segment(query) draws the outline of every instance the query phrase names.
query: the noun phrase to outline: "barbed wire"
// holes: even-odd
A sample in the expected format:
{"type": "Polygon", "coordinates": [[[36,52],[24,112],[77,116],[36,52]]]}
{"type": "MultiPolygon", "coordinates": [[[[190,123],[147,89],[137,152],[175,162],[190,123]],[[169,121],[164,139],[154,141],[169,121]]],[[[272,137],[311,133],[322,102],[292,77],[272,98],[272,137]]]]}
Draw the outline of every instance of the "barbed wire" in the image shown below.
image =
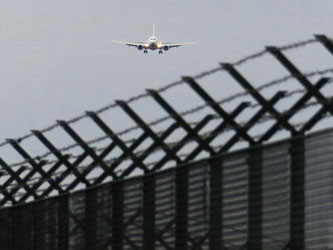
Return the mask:
{"type": "MultiPolygon", "coordinates": [[[[165,146],[156,146],[153,151],[148,152],[146,148],[136,152],[136,157],[145,157],[151,155],[156,152],[160,151],[164,149],[171,149],[171,150],[175,147],[179,145],[182,140],[177,140],[172,142],[166,143],[165,146]],[[147,151],[147,153],[143,152],[147,151]]],[[[236,129],[236,127],[231,125],[227,125],[223,131],[216,131],[215,133],[215,128],[208,131],[200,135],[199,133],[200,139],[205,140],[211,137],[217,138],[217,137],[230,131],[236,129]]],[[[237,124],[244,129],[247,129],[255,125],[259,125],[269,121],[275,119],[275,115],[269,114],[264,116],[260,119],[254,124],[248,124],[248,121],[242,121],[237,124]]],[[[288,110],[281,112],[282,116],[290,115],[304,111],[309,108],[315,106],[319,106],[319,104],[316,100],[305,105],[300,109],[296,111],[288,110]]],[[[190,138],[183,142],[183,147],[192,142],[196,142],[197,138],[190,138]]],[[[109,162],[111,163],[118,160],[120,158],[116,157],[109,162]]],[[[99,151],[102,151],[106,149],[105,147],[96,149],[99,151]]],[[[130,160],[132,157],[128,156],[123,160],[130,160]]],[[[221,116],[214,119],[222,120],[221,116]]],[[[294,94],[299,93],[299,91],[294,91],[294,94]]],[[[200,122],[193,122],[194,124],[198,124],[200,122]]],[[[305,121],[300,124],[304,124],[307,122],[305,121]]],[[[253,107],[257,105],[254,103],[253,107]]],[[[284,130],[281,127],[280,130],[284,130]]]]}
{"type": "MultiPolygon", "coordinates": [[[[172,142],[166,143],[166,147],[160,146],[156,146],[153,151],[150,151],[145,154],[142,154],[148,149],[146,148],[142,149],[136,152],[136,157],[145,157],[153,154],[164,149],[171,149],[182,141],[180,140],[172,142]]],[[[259,125],[266,122],[271,120],[276,119],[276,116],[270,113],[265,114],[254,124],[248,124],[247,125],[248,121],[241,121],[238,125],[245,129],[249,128],[249,126],[259,125]]],[[[214,133],[215,129],[206,132],[200,135],[202,139],[206,139],[212,136],[216,137],[228,132],[237,128],[228,124],[223,131],[218,131],[214,133]]],[[[318,101],[313,101],[304,105],[300,109],[296,110],[291,110],[287,109],[280,112],[281,116],[291,115],[301,112],[309,108],[320,104],[318,101]]],[[[292,91],[286,92],[284,96],[279,100],[290,98],[297,94],[301,94],[307,92],[303,89],[297,89],[292,91]]],[[[58,160],[48,160],[44,163],[43,167],[54,164],[58,162],[58,160]]],[[[252,109],[261,106],[256,103],[252,103],[247,106],[248,109],[252,109]]],[[[133,138],[124,141],[125,145],[126,144],[134,143],[138,138],[133,138]]],[[[71,159],[75,159],[79,158],[82,154],[73,155],[71,154],[67,156],[71,159]]],[[[101,147],[97,148],[94,148],[95,152],[100,152],[104,151],[107,147],[101,147]]],[[[189,143],[195,141],[195,139],[191,138],[183,142],[184,146],[189,143]]],[[[214,120],[222,120],[221,116],[215,115],[211,118],[214,120]]],[[[200,123],[200,121],[193,121],[187,123],[194,126],[200,123]]],[[[166,130],[161,130],[156,133],[158,136],[164,133],[166,130]]],[[[32,167],[25,166],[25,170],[32,170],[32,167]]],[[[126,156],[123,161],[129,160],[130,156],[126,156]]],[[[118,156],[111,159],[115,161],[119,160],[118,156]]],[[[23,166],[20,162],[18,165],[11,165],[11,167],[18,166],[23,166]]],[[[333,83],[333,79],[327,82],[333,83]]],[[[30,162],[27,159],[25,162],[26,163],[30,162]]],[[[39,162],[42,158],[38,158],[39,162]]],[[[333,97],[331,95],[328,99],[333,97]]]]}
{"type": "MultiPolygon", "coordinates": [[[[256,88],[257,92],[262,90],[292,79],[299,75],[288,75],[264,84],[256,88]]],[[[324,75],[329,73],[333,73],[333,68],[323,69],[301,74],[302,76],[311,77],[318,75],[324,75]]],[[[246,91],[244,91],[225,98],[217,102],[220,105],[234,100],[241,97],[250,94],[246,91]]],[[[206,103],[191,109],[181,112],[180,115],[184,116],[198,112],[209,106],[210,104],[206,103]]],[[[283,47],[282,49],[286,50],[306,45],[314,42],[317,40],[308,40],[283,47]]],[[[234,63],[234,65],[239,65],[249,60],[262,56],[267,52],[261,52],[257,53],[239,60],[240,61],[234,63]]],[[[195,79],[199,79],[209,74],[211,74],[224,69],[219,67],[194,76],[195,79]]],[[[154,126],[172,118],[171,116],[165,116],[149,123],[146,125],[154,126]]],[[[183,83],[183,81],[179,81],[162,87],[156,91],[161,92],[168,90],[168,89],[183,83]]],[[[88,146],[102,141],[108,138],[108,136],[103,136],[87,141],[88,146]]],[[[150,95],[148,94],[143,94],[127,99],[127,104],[150,95]]],[[[139,126],[135,126],[119,132],[116,135],[121,136],[139,128],[139,126]]],[[[292,96],[295,94],[304,93],[305,89],[299,89],[287,93],[284,98],[292,96]]],[[[78,146],[76,143],[62,148],[58,150],[62,152],[67,151],[78,146]]],[[[109,109],[117,106],[117,104],[112,104],[101,109],[95,112],[99,114],[109,109]]],[[[53,152],[48,152],[43,155],[34,157],[35,160],[39,160],[47,158],[53,152]]],[[[87,116],[86,114],[67,121],[69,123],[77,122],[87,116]]],[[[275,117],[271,115],[260,119],[256,124],[259,124],[275,117]]],[[[52,130],[60,125],[55,124],[39,132],[43,133],[52,130]]],[[[9,165],[10,167],[17,166],[28,163],[31,159],[9,165]]],[[[167,144],[167,147],[173,147],[181,141],[176,141],[167,144]]],[[[47,160],[45,165],[51,164],[57,162],[57,160],[47,160]]],[[[304,109],[311,106],[319,104],[314,102],[313,102],[304,106],[304,109]]],[[[21,141],[34,135],[30,134],[20,138],[21,141]]],[[[139,158],[146,149],[136,152],[139,158]]],[[[259,106],[259,104],[252,104],[247,108],[253,108],[259,106]]],[[[202,135],[204,137],[208,136],[213,131],[209,131],[202,135]]],[[[126,143],[130,143],[136,140],[133,138],[124,142],[126,143]]],[[[153,152],[162,150],[161,146],[156,148],[153,152]]],[[[24,166],[26,170],[31,170],[32,168],[28,166],[24,166]]],[[[200,122],[191,122],[191,125],[195,125],[200,122]]],[[[224,132],[233,129],[229,126],[224,132]]],[[[239,124],[245,127],[245,121],[239,124]]],[[[70,154],[70,158],[74,158],[78,157],[70,154]]],[[[214,119],[222,119],[215,115],[214,119]]],[[[96,150],[101,150],[104,148],[96,148],[96,150]]],[[[156,133],[162,133],[165,131],[160,131],[156,133]]],[[[37,177],[32,180],[41,179],[37,177]]],[[[331,77],[329,82],[333,81],[331,77]]],[[[115,158],[111,160],[119,160],[115,158]]],[[[220,130],[218,134],[222,133],[220,130]]],[[[185,143],[190,143],[190,139],[189,141],[185,143]]]]}
{"type": "MultiPolygon", "coordinates": [[[[270,81],[255,88],[255,91],[260,91],[274,86],[293,79],[298,76],[304,76],[310,78],[316,76],[320,76],[325,75],[329,73],[333,73],[333,68],[329,68],[322,70],[317,70],[301,74],[295,74],[291,75],[289,74],[280,78],[270,81]]],[[[242,91],[224,98],[223,98],[215,103],[220,105],[228,103],[233,101],[241,97],[249,95],[249,91],[242,91]]],[[[181,112],[178,114],[183,117],[196,113],[210,106],[209,102],[181,112]]],[[[168,120],[173,118],[170,114],[165,116],[157,119],[146,124],[151,128],[168,120]]],[[[126,134],[134,131],[140,128],[137,124],[131,127],[116,133],[117,136],[122,136],[126,134]]],[[[109,138],[107,135],[92,139],[86,142],[87,145],[92,145],[103,141],[109,138]]],[[[79,146],[76,142],[58,149],[59,152],[65,152],[79,146]]],[[[34,160],[38,159],[38,160],[46,158],[54,152],[48,151],[45,153],[32,158],[34,160]]],[[[17,167],[30,161],[28,160],[24,160],[9,165],[12,167],[17,167]]],[[[327,83],[332,83],[333,81],[332,76],[327,83]]],[[[303,90],[298,89],[298,92],[303,90]]]]}
{"type": "MultiPolygon", "coordinates": [[[[288,75],[274,80],[255,88],[256,91],[262,91],[262,90],[284,82],[293,79],[298,76],[312,77],[318,75],[324,75],[328,73],[333,73],[333,68],[329,68],[324,70],[318,70],[307,73],[301,74],[288,75]]],[[[248,95],[250,93],[247,91],[243,91],[222,99],[216,103],[220,105],[230,102],[240,97],[248,95]]],[[[179,113],[182,116],[186,116],[197,112],[209,106],[209,104],[205,103],[207,104],[200,105],[191,109],[179,113]]],[[[146,124],[151,127],[155,126],[172,118],[170,115],[163,117],[146,124]]],[[[135,126],[128,128],[117,133],[116,134],[120,136],[141,128],[136,124],[135,126]]],[[[97,143],[102,141],[108,138],[108,136],[102,136],[91,140],[87,142],[88,145],[97,143]]],[[[67,151],[79,145],[76,143],[59,149],[60,152],[67,151]]],[[[48,152],[38,157],[41,158],[45,158],[53,152],[48,152]]],[[[52,129],[59,126],[58,124],[54,124],[52,129]]],[[[76,118],[72,121],[78,121],[76,120],[82,118],[76,118]]],[[[114,108],[118,104],[113,104],[114,108]]],[[[96,113],[100,113],[102,112],[97,111],[96,113]]],[[[46,132],[43,130],[39,132],[46,132]]],[[[30,134],[29,137],[33,135],[34,134],[30,134]]],[[[332,78],[331,80],[328,82],[332,82],[332,78]]],[[[22,138],[21,139],[22,142],[22,138]]]]}
{"type": "MultiPolygon", "coordinates": [[[[28,188],[33,188],[35,193],[40,196],[46,191],[50,191],[51,186],[45,187],[48,182],[56,182],[59,187],[69,191],[77,191],[84,188],[78,184],[73,190],[66,189],[74,183],[71,179],[70,183],[68,177],[75,176],[71,171],[61,182],[58,178],[68,171],[68,169],[60,170],[48,175],[46,179],[36,171],[37,176],[34,175],[23,184],[13,182],[6,188],[11,196],[18,201],[23,200],[29,195],[28,188]],[[14,190],[14,195],[10,192],[14,190]]],[[[166,148],[173,150],[175,147],[180,146],[175,153],[181,160],[184,160],[194,152],[193,148],[183,153],[177,153],[184,147],[199,138],[190,138],[187,140],[177,140],[165,143],[165,146],[157,146],[152,150],[148,150],[148,146],[135,152],[135,157],[140,158],[145,161],[146,156],[150,156],[162,151],[166,148]]],[[[239,126],[244,129],[254,126],[259,125],[277,118],[274,114],[267,112],[254,124],[249,123],[250,120],[238,122],[239,126]]],[[[214,140],[223,134],[235,129],[237,127],[228,125],[224,130],[220,131],[212,129],[203,133],[198,133],[200,139],[214,138],[214,140]]],[[[287,109],[278,112],[283,116],[303,112],[312,107],[323,105],[323,102],[315,101],[309,101],[298,110],[287,109]]],[[[264,84],[254,89],[257,91],[261,91],[293,79],[299,75],[287,75],[264,84]]],[[[215,103],[221,105],[249,95],[249,91],[244,91],[224,98],[215,103]]],[[[197,113],[210,106],[210,102],[205,104],[180,112],[181,117],[197,113]]],[[[322,70],[318,70],[307,73],[301,75],[307,77],[321,76],[333,73],[333,68],[330,68],[322,70]]],[[[291,98],[297,95],[307,93],[305,88],[285,92],[284,96],[279,101],[291,98]]],[[[108,165],[112,164],[121,159],[121,163],[132,159],[129,155],[122,157],[121,155],[102,161],[108,165]]],[[[91,184],[95,184],[104,173],[93,172],[93,176],[88,175],[82,176],[91,184]]],[[[277,243],[282,244],[286,244],[285,240],[276,238],[269,234],[267,234],[262,237],[267,240],[267,244],[277,243]]],[[[81,174],[90,169],[93,163],[97,168],[101,165],[94,161],[86,165],[80,165],[75,169],[81,174]]],[[[150,171],[165,157],[158,155],[152,159],[160,158],[156,161],[150,161],[144,164],[150,171]]],[[[248,61],[265,55],[268,51],[264,51],[240,60],[238,66],[248,61]]],[[[172,118],[172,116],[165,116],[146,124],[152,127],[162,123],[172,118]]],[[[107,136],[101,136],[87,141],[87,145],[93,145],[110,138],[107,136]]],[[[304,127],[309,121],[308,119],[296,123],[290,122],[291,125],[297,130],[304,127]]],[[[140,128],[138,126],[134,126],[116,133],[120,137],[140,128]]],[[[188,162],[190,162],[208,157],[208,152],[203,150],[188,162]],[[201,152],[206,152],[206,154],[201,154],[201,152]]],[[[216,152],[220,151],[225,144],[220,137],[217,145],[210,145],[212,149],[216,152]]],[[[120,178],[128,168],[123,165],[119,165],[114,172],[120,178]]],[[[311,43],[317,42],[317,40],[307,40],[302,44],[285,46],[282,50],[288,50],[293,48],[293,46],[304,46],[311,43]]],[[[226,225],[225,229],[237,232],[246,232],[246,230],[232,225],[226,225]]],[[[118,106],[116,104],[111,104],[96,111],[97,115],[118,106]]],[[[198,79],[222,70],[220,67],[206,72],[194,79],[198,79]]],[[[183,81],[178,81],[172,85],[168,85],[160,89],[162,92],[184,83],[183,81]]],[[[150,96],[149,94],[142,94],[126,101],[129,103],[150,96]]],[[[66,152],[80,145],[76,143],[59,149],[62,152],[66,152]]],[[[67,121],[69,124],[77,122],[87,117],[85,114],[67,121]]],[[[262,107],[262,104],[249,102],[247,109],[253,109],[262,107]]],[[[42,155],[32,158],[37,160],[45,159],[53,153],[49,151],[42,155]]],[[[175,160],[170,159],[162,169],[176,166],[175,160]]],[[[252,139],[256,141],[266,135],[260,131],[259,134],[251,135],[252,139]]],[[[42,167],[59,162],[59,160],[51,160],[47,159],[42,167]]],[[[45,133],[60,126],[56,124],[39,132],[45,133]]],[[[122,141],[128,145],[135,142],[138,138],[132,138],[122,141]]],[[[333,117],[329,112],[322,115],[321,121],[333,117]]],[[[200,123],[201,120],[186,122],[193,127],[200,123]]],[[[92,149],[97,152],[105,151],[106,147],[97,147],[92,149]]],[[[126,178],[137,175],[138,167],[134,171],[125,177],[126,178]]],[[[75,155],[69,154],[69,159],[76,159],[83,155],[75,155]]],[[[20,138],[21,141],[30,138],[34,134],[30,134],[20,138]]],[[[286,130],[280,126],[274,136],[286,130]]],[[[15,164],[22,167],[22,164],[29,163],[29,159],[15,164]]],[[[244,146],[239,144],[247,141],[240,139],[233,145],[244,146]]],[[[215,114],[212,120],[223,120],[221,117],[215,114]]],[[[159,136],[167,130],[161,130],[155,133],[159,136]]],[[[58,195],[57,190],[53,190],[49,195],[58,195]]],[[[24,166],[25,170],[31,170],[34,168],[29,166],[24,166]]],[[[233,246],[233,242],[227,242],[227,246],[233,246]]],[[[332,76],[327,83],[333,83],[332,76]]],[[[329,100],[332,96],[324,96],[329,100]]],[[[6,198],[6,194],[2,194],[2,197],[6,198]]],[[[8,200],[6,204],[13,204],[8,200]]],[[[28,200],[34,199],[31,195],[28,200]]],[[[4,173],[1,177],[9,174],[4,173]]],[[[136,164],[133,160],[131,164],[136,164]]],[[[148,157],[147,160],[153,160],[148,157]]],[[[26,176],[23,172],[22,176],[26,176]]]]}
{"type": "MultiPolygon", "coordinates": [[[[267,50],[263,50],[261,51],[244,57],[230,64],[234,66],[239,66],[257,58],[264,56],[267,52],[267,50]]],[[[309,39],[307,40],[301,41],[278,47],[277,48],[281,50],[289,50],[299,48],[315,42],[320,42],[315,39],[309,39]]],[[[193,79],[200,79],[204,77],[215,73],[219,71],[223,71],[225,69],[218,67],[203,72],[194,76],[193,79]]],[[[159,93],[166,91],[170,89],[179,85],[184,84],[184,80],[180,80],[173,82],[162,87],[156,90],[159,93]]],[[[124,102],[128,104],[150,96],[148,93],[143,93],[132,97],[124,102]]],[[[98,115],[102,113],[118,106],[115,102],[105,106],[95,111],[98,115]]],[[[82,114],[82,115],[72,118],[66,121],[69,125],[77,122],[89,116],[86,114],[82,114]]],[[[60,125],[56,123],[49,126],[39,131],[43,133],[49,132],[60,126],[60,125]]],[[[33,137],[33,133],[29,133],[25,135],[16,139],[16,140],[23,141],[31,137],[33,137]]],[[[0,148],[8,144],[7,140],[6,142],[0,143],[0,148]]]]}
{"type": "MultiPolygon", "coordinates": [[[[36,177],[31,178],[25,183],[20,184],[16,183],[9,184],[7,188],[11,189],[28,187],[30,188],[39,181],[42,180],[45,182],[52,181],[56,181],[56,178],[60,176],[68,170],[63,170],[54,173],[50,177],[46,178],[36,177]]],[[[292,126],[296,128],[302,128],[309,120],[305,120],[297,123],[291,123],[292,126]]],[[[82,166],[82,165],[77,167],[78,173],[83,173],[86,169],[90,168],[90,164],[82,166]]],[[[145,163],[148,168],[158,164],[161,159],[145,163]]],[[[105,160],[105,164],[111,164],[115,162],[120,159],[117,157],[105,160]]],[[[165,145],[170,149],[174,149],[172,148],[177,145],[180,141],[174,141],[176,142],[171,142],[165,145]]],[[[177,154],[178,157],[184,159],[193,153],[191,152],[177,154]]],[[[218,151],[225,145],[220,143],[219,145],[215,145],[211,146],[213,150],[218,151]]],[[[213,135],[212,130],[205,133],[200,138],[205,139],[212,135],[213,135]]],[[[330,113],[327,113],[322,116],[322,121],[333,117],[330,113]]],[[[117,169],[114,173],[120,176],[127,169],[117,169]]],[[[261,138],[265,133],[254,135],[252,136],[254,140],[261,138]]],[[[137,153],[137,157],[142,157],[146,155],[139,153],[147,150],[145,149],[137,153]]],[[[99,178],[99,176],[93,177],[87,180],[91,183],[95,179],[99,178]]],[[[72,184],[70,183],[64,183],[60,185],[65,188],[72,184]]],[[[132,159],[130,157],[125,157],[122,162],[132,159]]],[[[280,127],[276,134],[277,134],[283,131],[283,128],[280,127]]],[[[313,101],[307,105],[307,108],[313,106],[313,101]]],[[[160,149],[154,151],[158,151],[165,147],[157,147],[160,149]]],[[[197,160],[202,158],[196,158],[191,161],[197,160]]],[[[243,126],[245,126],[246,122],[242,122],[243,126]]],[[[186,142],[188,143],[194,140],[193,139],[186,142]]],[[[42,192],[42,189],[39,189],[38,192],[42,192]]],[[[238,143],[244,141],[240,139],[238,143]]]]}

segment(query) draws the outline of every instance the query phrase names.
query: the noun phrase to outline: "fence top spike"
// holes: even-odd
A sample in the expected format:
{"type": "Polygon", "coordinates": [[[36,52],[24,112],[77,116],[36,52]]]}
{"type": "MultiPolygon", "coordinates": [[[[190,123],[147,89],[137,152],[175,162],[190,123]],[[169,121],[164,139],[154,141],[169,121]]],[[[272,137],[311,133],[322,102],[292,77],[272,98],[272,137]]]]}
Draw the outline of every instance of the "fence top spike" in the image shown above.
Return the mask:
{"type": "Polygon", "coordinates": [[[57,123],[61,126],[68,124],[65,122],[67,121],[62,120],[56,120],[57,123]]]}
{"type": "Polygon", "coordinates": [[[194,80],[193,77],[187,76],[182,76],[182,78],[181,76],[182,80],[188,83],[194,80]]]}
{"type": "Polygon", "coordinates": [[[233,64],[227,63],[222,62],[221,64],[220,62],[220,66],[225,69],[230,69],[234,66],[231,65],[233,64]]]}
{"type": "Polygon", "coordinates": [[[246,102],[242,102],[241,105],[244,105],[248,107],[252,104],[250,101],[244,101],[246,102]]]}
{"type": "Polygon", "coordinates": [[[327,36],[322,34],[314,34],[314,37],[319,40],[326,40],[327,38],[327,36]]]}
{"type": "Polygon", "coordinates": [[[157,94],[157,91],[153,89],[146,89],[146,91],[147,93],[152,95],[157,94]]]}
{"type": "Polygon", "coordinates": [[[115,102],[117,105],[121,105],[120,106],[125,104],[125,101],[121,100],[115,100],[115,102]]]}
{"type": "Polygon", "coordinates": [[[94,115],[96,115],[96,113],[92,111],[85,111],[85,114],[90,117],[94,115]]]}
{"type": "Polygon", "coordinates": [[[265,47],[268,52],[275,53],[280,51],[277,47],[273,46],[267,46],[265,47]]]}

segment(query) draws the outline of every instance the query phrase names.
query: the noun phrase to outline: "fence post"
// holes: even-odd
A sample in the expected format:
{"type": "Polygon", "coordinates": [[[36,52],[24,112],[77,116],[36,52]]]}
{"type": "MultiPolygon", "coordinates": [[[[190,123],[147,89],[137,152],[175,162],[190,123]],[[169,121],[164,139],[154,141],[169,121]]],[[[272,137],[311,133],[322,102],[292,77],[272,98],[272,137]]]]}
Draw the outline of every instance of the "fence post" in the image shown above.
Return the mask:
{"type": "Polygon", "coordinates": [[[122,250],[124,245],[123,238],[124,231],[123,222],[124,202],[123,187],[123,183],[124,182],[120,181],[118,182],[114,182],[112,185],[112,217],[112,249],[122,250]]]}
{"type": "Polygon", "coordinates": [[[68,200],[70,196],[68,195],[64,195],[66,196],[62,196],[59,200],[58,207],[58,218],[59,222],[58,235],[59,239],[58,244],[58,249],[61,250],[66,250],[68,249],[69,241],[69,211],[68,200]]]}
{"type": "Polygon", "coordinates": [[[181,166],[176,169],[176,207],[175,222],[176,226],[175,233],[176,238],[175,247],[176,250],[188,250],[187,242],[188,244],[188,177],[189,179],[188,172],[188,166],[181,166]]]}
{"type": "Polygon", "coordinates": [[[304,137],[302,136],[291,141],[291,146],[290,150],[291,158],[291,201],[290,240],[290,249],[300,250],[305,248],[304,239],[304,235],[305,213],[304,214],[305,201],[305,154],[304,156],[305,148],[304,137]]]}
{"type": "Polygon", "coordinates": [[[97,211],[98,207],[97,198],[97,188],[92,188],[94,189],[90,189],[86,190],[85,195],[85,211],[86,215],[85,220],[85,249],[89,250],[91,249],[95,249],[96,245],[96,235],[97,211]]]}
{"type": "Polygon", "coordinates": [[[218,159],[210,160],[209,164],[210,164],[210,201],[209,232],[209,249],[215,250],[222,249],[222,241],[223,243],[222,234],[222,223],[223,211],[222,207],[223,203],[223,195],[222,182],[223,184],[222,167],[223,163],[221,158],[218,159]]]}
{"type": "Polygon", "coordinates": [[[143,233],[144,231],[143,238],[143,249],[148,250],[154,250],[155,248],[155,175],[148,175],[143,178],[143,209],[143,233]]]}
{"type": "Polygon", "coordinates": [[[263,196],[262,184],[262,166],[263,168],[262,159],[262,148],[261,146],[255,147],[249,150],[248,168],[249,170],[249,198],[248,227],[248,245],[247,249],[252,250],[262,250],[262,224],[263,220],[262,215],[262,208],[263,204],[262,200],[263,196]]]}

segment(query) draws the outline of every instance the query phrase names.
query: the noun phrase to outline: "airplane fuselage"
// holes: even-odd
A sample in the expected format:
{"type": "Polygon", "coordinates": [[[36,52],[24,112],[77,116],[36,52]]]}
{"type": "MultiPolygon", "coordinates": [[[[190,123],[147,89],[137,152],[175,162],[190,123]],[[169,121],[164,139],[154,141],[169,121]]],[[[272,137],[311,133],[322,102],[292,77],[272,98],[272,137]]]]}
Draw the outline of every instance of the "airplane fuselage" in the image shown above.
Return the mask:
{"type": "Polygon", "coordinates": [[[147,49],[148,50],[159,50],[159,54],[162,54],[164,49],[165,51],[169,49],[169,46],[168,46],[164,44],[160,41],[154,36],[153,36],[148,39],[148,41],[143,45],[139,45],[137,48],[140,50],[144,49],[144,53],[148,53],[147,49]]]}
{"type": "Polygon", "coordinates": [[[153,27],[153,31],[152,36],[148,38],[149,39],[145,42],[127,42],[111,40],[112,42],[124,44],[129,46],[130,47],[135,47],[139,50],[144,52],[145,54],[148,53],[148,50],[158,50],[158,53],[162,55],[163,51],[167,51],[172,48],[176,48],[184,45],[195,44],[198,42],[180,43],[176,43],[164,42],[160,40],[159,41],[155,35],[154,25],[153,27]]]}
{"type": "Polygon", "coordinates": [[[158,49],[157,48],[157,44],[155,42],[151,42],[149,45],[149,49],[154,50],[158,49]]]}
{"type": "Polygon", "coordinates": [[[147,49],[153,50],[160,49],[158,45],[158,42],[157,37],[153,36],[149,38],[148,41],[148,47],[147,49]]]}

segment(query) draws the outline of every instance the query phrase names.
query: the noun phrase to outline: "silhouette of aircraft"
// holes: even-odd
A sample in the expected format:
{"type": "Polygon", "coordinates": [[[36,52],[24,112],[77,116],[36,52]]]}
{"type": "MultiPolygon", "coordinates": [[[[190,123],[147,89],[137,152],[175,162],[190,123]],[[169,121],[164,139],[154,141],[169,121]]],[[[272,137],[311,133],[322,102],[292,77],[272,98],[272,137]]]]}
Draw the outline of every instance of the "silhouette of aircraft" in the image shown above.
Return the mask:
{"type": "Polygon", "coordinates": [[[157,39],[155,35],[155,25],[153,25],[153,32],[152,36],[148,38],[147,42],[127,42],[111,40],[111,42],[123,44],[127,45],[130,47],[135,47],[139,50],[143,50],[144,54],[148,53],[148,50],[159,50],[159,54],[163,54],[163,50],[167,51],[172,48],[176,48],[185,45],[197,44],[198,42],[179,43],[175,43],[163,42],[157,39]]]}

